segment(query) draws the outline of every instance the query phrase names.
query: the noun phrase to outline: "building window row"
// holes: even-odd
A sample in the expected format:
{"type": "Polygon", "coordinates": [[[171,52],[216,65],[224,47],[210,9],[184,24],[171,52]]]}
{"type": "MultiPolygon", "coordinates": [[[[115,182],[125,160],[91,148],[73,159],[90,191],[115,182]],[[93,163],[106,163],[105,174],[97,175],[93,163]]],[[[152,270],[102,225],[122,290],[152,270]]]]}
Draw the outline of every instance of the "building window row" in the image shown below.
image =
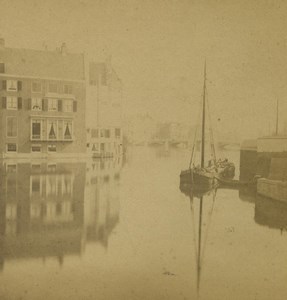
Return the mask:
{"type": "MultiPolygon", "coordinates": [[[[62,100],[62,99],[47,98],[43,99],[38,97],[32,97],[34,98],[27,99],[28,106],[27,104],[27,106],[28,110],[37,111],[70,112],[77,112],[77,102],[73,100],[69,99],[62,100]]],[[[23,108],[23,101],[21,97],[9,96],[7,97],[2,97],[2,107],[3,109],[14,110],[19,110],[23,108]]]]}
{"type": "Polygon", "coordinates": [[[3,80],[2,83],[2,90],[3,90],[11,92],[17,92],[22,90],[22,81],[12,80],[3,80]]]}
{"type": "MultiPolygon", "coordinates": [[[[34,93],[42,93],[45,86],[45,90],[50,93],[61,93],[69,95],[73,95],[73,88],[72,84],[61,84],[57,82],[43,83],[39,81],[35,81],[31,83],[31,92],[34,93]]],[[[8,91],[11,92],[17,92],[22,90],[22,81],[11,79],[13,80],[2,80],[2,90],[8,91]]]]}
{"type": "MultiPolygon", "coordinates": [[[[64,141],[68,141],[73,139],[73,120],[49,119],[31,119],[31,140],[41,140],[64,141]]],[[[51,152],[55,152],[56,148],[52,144],[49,150],[51,152]]]]}
{"type": "Polygon", "coordinates": [[[61,196],[65,196],[70,195],[71,197],[73,193],[74,177],[72,174],[58,175],[54,175],[47,174],[49,175],[32,175],[30,178],[30,195],[33,196],[39,196],[39,194],[44,197],[45,196],[56,195],[61,196]]]}
{"type": "MultiPolygon", "coordinates": [[[[101,138],[111,138],[111,135],[112,129],[91,129],[91,138],[99,138],[99,132],[101,138]]],[[[121,129],[119,128],[115,128],[114,130],[114,134],[115,138],[120,138],[121,134],[121,129]]]]}
{"type": "MultiPolygon", "coordinates": [[[[7,143],[6,146],[6,152],[9,153],[16,153],[18,151],[17,144],[18,143],[7,143]]],[[[31,152],[36,153],[41,153],[42,151],[42,145],[38,144],[32,144],[31,148],[31,152]]],[[[57,148],[55,144],[48,144],[47,147],[47,151],[50,152],[57,152],[57,148]]]]}
{"type": "MultiPolygon", "coordinates": [[[[42,145],[40,144],[32,144],[31,147],[31,152],[34,153],[41,153],[42,151],[42,145]]],[[[48,144],[47,147],[47,151],[50,152],[57,152],[57,150],[56,145],[52,144],[48,144]]]]}

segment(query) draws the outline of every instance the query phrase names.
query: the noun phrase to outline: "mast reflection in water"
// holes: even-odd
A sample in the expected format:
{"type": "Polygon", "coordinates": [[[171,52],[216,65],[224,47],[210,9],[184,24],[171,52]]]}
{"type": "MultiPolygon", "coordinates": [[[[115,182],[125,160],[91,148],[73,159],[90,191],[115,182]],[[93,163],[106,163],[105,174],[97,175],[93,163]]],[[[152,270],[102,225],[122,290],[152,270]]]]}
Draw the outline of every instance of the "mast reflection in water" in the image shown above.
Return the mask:
{"type": "Polygon", "coordinates": [[[86,242],[97,242],[108,248],[108,237],[119,221],[119,207],[118,190],[122,163],[120,159],[101,161],[93,161],[89,163],[52,162],[24,163],[12,163],[4,161],[0,167],[1,179],[0,204],[0,260],[1,270],[3,269],[5,260],[36,258],[56,257],[60,264],[63,264],[64,256],[68,254],[75,254],[79,255],[83,252],[86,242]]]}
{"type": "Polygon", "coordinates": [[[194,238],[194,242],[196,259],[196,267],[197,273],[196,275],[197,281],[196,285],[197,289],[197,297],[200,298],[200,283],[202,267],[203,265],[204,253],[209,230],[210,230],[211,219],[214,208],[215,201],[216,195],[216,188],[207,190],[198,190],[190,184],[184,184],[180,186],[180,191],[190,198],[190,206],[192,221],[194,238]],[[203,219],[205,215],[206,219],[204,221],[203,219]]]}

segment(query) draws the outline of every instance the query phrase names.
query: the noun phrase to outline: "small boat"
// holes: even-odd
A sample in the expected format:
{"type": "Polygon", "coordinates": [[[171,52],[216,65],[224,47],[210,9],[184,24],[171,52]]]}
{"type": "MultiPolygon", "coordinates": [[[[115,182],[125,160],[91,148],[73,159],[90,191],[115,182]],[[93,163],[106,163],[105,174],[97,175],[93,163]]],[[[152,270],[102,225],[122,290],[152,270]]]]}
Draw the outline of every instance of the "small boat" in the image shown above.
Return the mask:
{"type": "Polygon", "coordinates": [[[192,151],[190,161],[189,168],[181,171],[180,176],[180,183],[190,183],[202,189],[209,189],[215,186],[218,178],[233,178],[235,174],[235,168],[234,164],[229,162],[227,159],[223,160],[216,160],[215,148],[213,138],[213,134],[211,126],[210,126],[209,130],[211,142],[210,144],[212,155],[212,159],[208,161],[208,166],[205,166],[205,148],[206,114],[206,64],[205,62],[204,71],[203,98],[202,103],[202,113],[201,136],[201,161],[200,166],[195,166],[193,160],[194,160],[197,131],[196,129],[192,151]]]}

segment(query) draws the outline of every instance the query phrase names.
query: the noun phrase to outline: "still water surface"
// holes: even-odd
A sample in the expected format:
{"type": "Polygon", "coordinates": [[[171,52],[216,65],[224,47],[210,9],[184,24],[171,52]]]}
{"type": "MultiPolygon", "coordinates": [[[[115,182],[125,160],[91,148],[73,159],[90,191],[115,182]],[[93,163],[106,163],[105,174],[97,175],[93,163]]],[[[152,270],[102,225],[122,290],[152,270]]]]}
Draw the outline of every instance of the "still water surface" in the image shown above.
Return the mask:
{"type": "MultiPolygon", "coordinates": [[[[129,149],[126,159],[79,163],[51,162],[15,163],[5,160],[1,165],[0,223],[0,299],[112,299],[201,299],[205,300],[230,299],[287,299],[287,204],[255,197],[249,191],[241,190],[218,189],[203,197],[192,197],[181,192],[179,188],[179,174],[181,169],[186,167],[190,154],[184,150],[171,150],[167,152],[160,148],[136,147],[129,149]]],[[[230,152],[224,154],[238,164],[239,152],[230,152]]]]}

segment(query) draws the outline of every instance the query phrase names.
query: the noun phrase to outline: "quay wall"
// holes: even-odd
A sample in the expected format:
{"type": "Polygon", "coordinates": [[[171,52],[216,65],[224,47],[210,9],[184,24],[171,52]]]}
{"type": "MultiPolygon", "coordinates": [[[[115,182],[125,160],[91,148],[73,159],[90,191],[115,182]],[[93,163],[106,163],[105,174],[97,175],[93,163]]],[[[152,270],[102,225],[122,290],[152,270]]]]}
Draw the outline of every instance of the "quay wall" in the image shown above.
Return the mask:
{"type": "Polygon", "coordinates": [[[258,180],[257,185],[257,193],[260,195],[277,200],[282,201],[286,201],[287,203],[287,181],[272,180],[270,179],[262,178],[258,180]]]}

